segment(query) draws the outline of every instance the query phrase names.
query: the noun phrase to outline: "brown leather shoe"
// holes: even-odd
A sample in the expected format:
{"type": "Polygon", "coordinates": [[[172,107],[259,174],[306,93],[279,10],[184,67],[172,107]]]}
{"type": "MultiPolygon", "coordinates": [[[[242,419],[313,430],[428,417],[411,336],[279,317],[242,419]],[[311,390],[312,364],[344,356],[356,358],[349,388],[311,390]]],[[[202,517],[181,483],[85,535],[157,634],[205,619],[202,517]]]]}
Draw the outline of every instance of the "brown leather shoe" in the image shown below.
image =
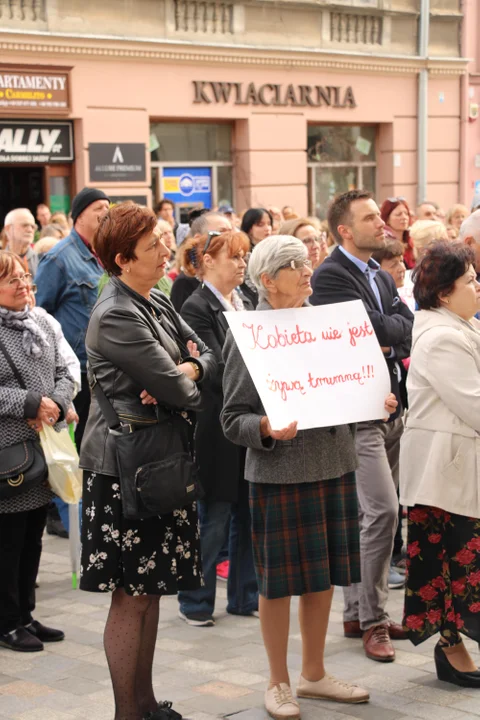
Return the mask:
{"type": "Polygon", "coordinates": [[[344,627],[344,636],[348,638],[362,638],[363,632],[360,627],[360,623],[357,619],[356,621],[344,621],[343,625],[344,627]]]}
{"type": "Polygon", "coordinates": [[[380,625],[371,628],[363,633],[363,643],[365,651],[367,657],[375,661],[382,662],[392,662],[395,658],[395,651],[390,638],[389,630],[387,625],[380,625]]]}
{"type": "Polygon", "coordinates": [[[404,640],[408,639],[407,635],[402,625],[398,623],[392,622],[394,621],[389,621],[388,626],[388,630],[391,640],[404,640]]]}

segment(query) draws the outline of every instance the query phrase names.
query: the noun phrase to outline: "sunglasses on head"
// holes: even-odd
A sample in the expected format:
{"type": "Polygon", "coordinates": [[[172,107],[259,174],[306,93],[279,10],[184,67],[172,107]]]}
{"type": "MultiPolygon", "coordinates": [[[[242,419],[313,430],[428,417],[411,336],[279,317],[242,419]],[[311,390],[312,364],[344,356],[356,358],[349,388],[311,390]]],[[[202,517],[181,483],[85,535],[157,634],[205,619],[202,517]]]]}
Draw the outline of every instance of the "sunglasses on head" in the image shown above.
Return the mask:
{"type": "Polygon", "coordinates": [[[211,243],[212,238],[220,236],[223,233],[221,233],[217,231],[210,231],[207,236],[207,240],[203,249],[203,254],[206,254],[211,243]]]}
{"type": "Polygon", "coordinates": [[[399,197],[388,197],[387,200],[392,203],[399,202],[405,202],[406,200],[406,198],[402,196],[397,196],[399,197]]]}

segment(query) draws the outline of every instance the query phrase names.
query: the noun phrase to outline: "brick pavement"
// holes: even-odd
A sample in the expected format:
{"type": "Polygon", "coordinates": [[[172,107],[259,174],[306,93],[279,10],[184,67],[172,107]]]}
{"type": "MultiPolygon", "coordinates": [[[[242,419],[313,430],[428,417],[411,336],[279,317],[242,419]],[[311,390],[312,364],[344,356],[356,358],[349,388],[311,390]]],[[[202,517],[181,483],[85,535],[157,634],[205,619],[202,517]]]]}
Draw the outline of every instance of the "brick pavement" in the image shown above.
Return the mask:
{"type": "MultiPolygon", "coordinates": [[[[68,543],[64,540],[46,537],[39,582],[37,619],[63,629],[68,637],[63,643],[47,645],[45,652],[25,655],[0,648],[0,720],[68,720],[84,718],[91,720],[113,720],[113,700],[102,642],[102,634],[109,601],[109,595],[83,593],[70,588],[68,543]]],[[[223,610],[225,603],[225,586],[220,582],[216,628],[191,628],[178,619],[176,598],[165,598],[162,602],[154,676],[159,699],[172,699],[179,711],[192,720],[210,720],[228,715],[237,720],[267,720],[262,706],[268,671],[257,618],[229,617],[223,610]]],[[[336,591],[326,651],[328,671],[341,678],[355,681],[371,690],[371,702],[367,705],[352,706],[301,699],[302,720],[344,720],[355,718],[373,720],[422,719],[443,720],[480,720],[480,691],[459,688],[437,681],[432,658],[434,640],[415,648],[407,641],[397,643],[397,661],[390,664],[375,663],[364,657],[360,641],[345,639],[342,634],[342,593],[336,591]]],[[[294,600],[291,626],[289,666],[294,687],[301,664],[301,644],[294,600]]],[[[394,619],[400,619],[403,591],[391,591],[389,610],[394,619]]],[[[478,649],[473,643],[467,643],[477,660],[480,665],[478,649]]]]}

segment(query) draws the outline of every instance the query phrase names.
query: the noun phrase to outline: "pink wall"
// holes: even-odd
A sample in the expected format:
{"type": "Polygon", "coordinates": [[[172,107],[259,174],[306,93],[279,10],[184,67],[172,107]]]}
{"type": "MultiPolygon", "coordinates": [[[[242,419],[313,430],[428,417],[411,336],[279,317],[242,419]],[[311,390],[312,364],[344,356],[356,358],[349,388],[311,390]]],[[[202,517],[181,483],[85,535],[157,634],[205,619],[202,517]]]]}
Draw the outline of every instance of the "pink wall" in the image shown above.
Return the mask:
{"type": "MultiPolygon", "coordinates": [[[[378,164],[378,201],[389,195],[404,195],[414,206],[416,195],[416,145],[417,77],[415,73],[371,74],[321,70],[292,70],[287,67],[269,68],[237,66],[197,66],[108,58],[102,60],[69,58],[72,69],[72,118],[76,119],[76,181],[78,189],[88,182],[88,143],[93,142],[135,141],[148,143],[150,119],[219,121],[230,120],[235,123],[233,156],[237,207],[242,209],[250,205],[293,204],[300,213],[307,212],[307,168],[306,145],[308,123],[378,124],[377,160],[378,164]],[[193,80],[239,82],[246,84],[253,81],[258,86],[267,83],[353,87],[357,108],[309,107],[273,107],[236,105],[231,101],[227,104],[194,104],[193,80]]],[[[460,114],[460,79],[456,76],[437,76],[430,81],[429,114],[428,192],[431,199],[447,206],[458,200],[460,139],[457,125],[460,114]]],[[[65,64],[64,57],[42,55],[42,64],[65,64]]],[[[141,182],[129,186],[140,194],[149,194],[149,189],[141,182]]],[[[105,189],[115,188],[115,194],[122,194],[127,188],[105,185],[105,189]]],[[[19,58],[18,62],[31,62],[31,58],[19,58]]]]}
{"type": "Polygon", "coordinates": [[[465,0],[464,7],[466,20],[464,24],[463,55],[472,59],[469,66],[469,76],[465,78],[463,92],[464,115],[462,125],[462,181],[464,189],[464,200],[469,207],[473,196],[476,181],[480,181],[480,167],[475,167],[475,156],[480,157],[480,119],[470,120],[468,116],[470,104],[475,103],[480,106],[480,3],[476,0],[465,0]]]}

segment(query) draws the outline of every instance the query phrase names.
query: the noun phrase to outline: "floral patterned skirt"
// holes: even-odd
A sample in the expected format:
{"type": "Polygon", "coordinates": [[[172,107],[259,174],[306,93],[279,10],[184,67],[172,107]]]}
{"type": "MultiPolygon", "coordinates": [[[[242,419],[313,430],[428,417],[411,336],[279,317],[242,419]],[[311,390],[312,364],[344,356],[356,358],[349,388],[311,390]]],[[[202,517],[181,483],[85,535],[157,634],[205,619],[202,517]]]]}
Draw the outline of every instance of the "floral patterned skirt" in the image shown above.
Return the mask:
{"type": "Polygon", "coordinates": [[[196,503],[167,515],[140,520],[129,520],[123,517],[119,478],[84,470],[83,483],[81,589],[93,592],[108,592],[122,586],[128,595],[152,595],[176,594],[180,590],[194,590],[203,585],[199,530],[196,503]]]}
{"type": "Polygon", "coordinates": [[[454,643],[460,632],[480,643],[480,520],[450,513],[437,508],[417,505],[408,509],[407,579],[403,623],[413,644],[417,645],[438,632],[454,643]]]}

